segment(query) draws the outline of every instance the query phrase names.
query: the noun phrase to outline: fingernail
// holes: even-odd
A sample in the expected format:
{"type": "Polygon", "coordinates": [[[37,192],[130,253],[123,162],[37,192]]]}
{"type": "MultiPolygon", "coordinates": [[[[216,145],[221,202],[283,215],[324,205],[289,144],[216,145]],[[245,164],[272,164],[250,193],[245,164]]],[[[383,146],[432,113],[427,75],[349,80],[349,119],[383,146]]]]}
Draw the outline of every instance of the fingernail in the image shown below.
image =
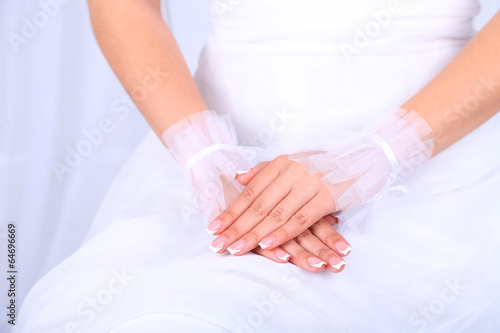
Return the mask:
{"type": "Polygon", "coordinates": [[[227,250],[232,254],[238,253],[239,252],[244,248],[246,244],[246,240],[244,239],[242,239],[238,241],[231,245],[231,247],[228,247],[227,250]]]}
{"type": "Polygon", "coordinates": [[[334,256],[330,258],[329,257],[328,263],[329,261],[330,266],[338,270],[339,270],[345,265],[345,261],[338,257],[334,256]]]}
{"type": "Polygon", "coordinates": [[[211,235],[215,234],[218,230],[219,231],[222,226],[222,221],[218,220],[216,220],[211,223],[210,224],[205,230],[205,231],[211,235]]]}
{"type": "Polygon", "coordinates": [[[275,240],[274,236],[270,236],[265,238],[259,243],[259,246],[263,249],[265,249],[269,247],[273,244],[275,240]]]}
{"type": "Polygon", "coordinates": [[[218,238],[211,244],[210,249],[215,252],[217,253],[218,252],[223,248],[225,247],[227,243],[227,239],[225,238],[218,238]]]}
{"type": "Polygon", "coordinates": [[[286,252],[285,251],[281,249],[277,249],[275,252],[275,256],[281,260],[284,261],[288,261],[288,259],[292,256],[286,252]]]}
{"type": "Polygon", "coordinates": [[[251,170],[244,170],[242,171],[238,171],[234,174],[233,178],[234,180],[237,176],[245,174],[249,172],[251,170]]]}
{"type": "Polygon", "coordinates": [[[323,265],[327,265],[327,263],[315,257],[312,257],[308,258],[308,263],[312,266],[317,268],[321,268],[323,265]]]}
{"type": "Polygon", "coordinates": [[[344,255],[346,255],[351,251],[351,247],[347,243],[343,241],[338,241],[340,242],[335,243],[335,247],[338,251],[344,255]]]}

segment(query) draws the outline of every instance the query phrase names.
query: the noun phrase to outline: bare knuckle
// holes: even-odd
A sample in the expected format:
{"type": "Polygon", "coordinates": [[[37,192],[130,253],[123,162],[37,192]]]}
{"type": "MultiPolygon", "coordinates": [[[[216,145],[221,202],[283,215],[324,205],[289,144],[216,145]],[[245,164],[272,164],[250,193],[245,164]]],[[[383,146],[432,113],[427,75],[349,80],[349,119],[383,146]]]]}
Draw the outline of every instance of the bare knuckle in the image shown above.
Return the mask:
{"type": "Polygon", "coordinates": [[[270,163],[266,161],[267,162],[262,162],[258,164],[253,168],[251,169],[259,169],[263,168],[270,163]]]}
{"type": "Polygon", "coordinates": [[[323,248],[318,251],[318,257],[323,259],[328,258],[332,255],[333,255],[333,251],[330,250],[326,248],[323,248]]]}
{"type": "Polygon", "coordinates": [[[271,162],[268,167],[273,173],[277,173],[277,174],[281,173],[281,169],[280,165],[279,165],[275,163],[271,162]]]}
{"type": "Polygon", "coordinates": [[[334,216],[327,214],[329,215],[324,216],[323,219],[327,223],[333,226],[333,225],[337,223],[338,221],[336,217],[332,217],[334,216]]]}
{"type": "Polygon", "coordinates": [[[307,173],[304,171],[306,171],[304,167],[299,163],[293,160],[290,166],[290,170],[291,169],[296,172],[305,173],[307,173]]]}
{"type": "Polygon", "coordinates": [[[225,233],[227,237],[231,238],[229,239],[238,238],[240,235],[240,227],[237,225],[232,225],[225,233]]]}
{"type": "Polygon", "coordinates": [[[296,251],[296,252],[292,254],[292,256],[298,259],[306,262],[307,264],[307,259],[310,254],[309,252],[302,248],[301,249],[296,251]]]}
{"type": "Polygon", "coordinates": [[[233,209],[231,208],[227,208],[221,215],[221,219],[224,221],[233,221],[236,219],[236,215],[233,209]]]}
{"type": "Polygon", "coordinates": [[[247,243],[257,243],[260,238],[259,238],[260,236],[255,231],[251,231],[245,235],[245,239],[247,240],[247,243]]]}
{"type": "Polygon", "coordinates": [[[247,200],[249,201],[253,201],[255,198],[255,193],[253,189],[251,187],[247,186],[248,187],[245,187],[241,193],[241,196],[247,200]]]}
{"type": "Polygon", "coordinates": [[[285,177],[296,177],[295,172],[289,165],[285,170],[284,168],[283,175],[285,177]]]}
{"type": "Polygon", "coordinates": [[[269,215],[270,219],[275,222],[280,223],[282,223],[285,219],[285,212],[283,208],[279,207],[275,207],[271,212],[269,215]]]}
{"type": "Polygon", "coordinates": [[[305,213],[298,213],[294,215],[293,219],[294,221],[297,225],[302,226],[306,224],[307,223],[309,219],[307,214],[305,213]]]}
{"type": "Polygon", "coordinates": [[[277,164],[281,164],[288,163],[289,159],[287,155],[281,155],[277,157],[272,161],[277,164]]]}
{"type": "Polygon", "coordinates": [[[253,215],[260,216],[264,215],[266,211],[266,205],[265,201],[261,199],[257,199],[250,207],[249,210],[253,215]]]}
{"type": "Polygon", "coordinates": [[[312,233],[308,230],[305,231],[299,234],[296,238],[297,243],[301,244],[302,243],[306,240],[308,239],[311,234],[312,233]]]}
{"type": "Polygon", "coordinates": [[[288,231],[285,229],[281,228],[276,231],[276,235],[275,237],[279,240],[287,240],[291,239],[289,231],[288,231]]]}

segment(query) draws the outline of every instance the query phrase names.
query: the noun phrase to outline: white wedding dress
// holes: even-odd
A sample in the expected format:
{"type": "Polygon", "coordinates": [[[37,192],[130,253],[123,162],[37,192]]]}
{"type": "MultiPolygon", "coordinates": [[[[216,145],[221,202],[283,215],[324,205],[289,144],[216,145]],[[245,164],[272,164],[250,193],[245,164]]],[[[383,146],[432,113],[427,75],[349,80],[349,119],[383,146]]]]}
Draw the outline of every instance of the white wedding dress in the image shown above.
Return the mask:
{"type": "MultiPolygon", "coordinates": [[[[402,185],[393,188],[378,203],[371,219],[353,229],[341,230],[353,249],[343,273],[311,274],[290,264],[278,264],[252,253],[239,257],[215,254],[208,249],[213,238],[204,231],[206,223],[192,206],[192,196],[173,158],[152,133],[147,136],[120,173],[109,192],[82,247],[40,280],[26,297],[15,332],[116,332],[425,332],[500,332],[500,214],[495,207],[500,196],[500,118],[499,114],[471,134],[424,165],[402,185]]],[[[212,7],[214,30],[202,54],[196,80],[210,108],[232,116],[241,144],[262,146],[272,155],[313,147],[338,129],[358,130],[365,124],[401,105],[439,72],[473,36],[471,20],[480,8],[476,0],[343,1],[339,0],[260,0],[238,1],[213,0],[212,7]]]]}

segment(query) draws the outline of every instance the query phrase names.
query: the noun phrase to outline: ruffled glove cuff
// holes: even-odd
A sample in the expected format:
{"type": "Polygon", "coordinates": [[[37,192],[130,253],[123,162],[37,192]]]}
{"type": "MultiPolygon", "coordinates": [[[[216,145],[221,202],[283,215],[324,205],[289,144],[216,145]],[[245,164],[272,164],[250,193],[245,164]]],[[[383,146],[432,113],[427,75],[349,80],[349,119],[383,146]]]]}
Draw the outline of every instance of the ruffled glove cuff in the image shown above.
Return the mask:
{"type": "Polygon", "coordinates": [[[420,165],[432,157],[433,141],[429,125],[415,111],[409,112],[401,109],[366,127],[360,132],[347,134],[341,139],[326,145],[326,152],[316,153],[303,158],[293,159],[305,167],[310,174],[323,174],[321,180],[331,192],[336,202],[335,210],[343,228],[353,228],[367,218],[375,201],[386,192],[389,187],[407,177],[420,165]]]}
{"type": "Polygon", "coordinates": [[[162,135],[162,139],[178,164],[182,168],[197,201],[196,206],[201,210],[206,226],[240,193],[243,187],[233,177],[236,171],[249,169],[256,164],[254,157],[256,153],[247,148],[238,146],[237,137],[229,116],[219,116],[215,111],[203,111],[191,115],[168,128],[162,135]]]}

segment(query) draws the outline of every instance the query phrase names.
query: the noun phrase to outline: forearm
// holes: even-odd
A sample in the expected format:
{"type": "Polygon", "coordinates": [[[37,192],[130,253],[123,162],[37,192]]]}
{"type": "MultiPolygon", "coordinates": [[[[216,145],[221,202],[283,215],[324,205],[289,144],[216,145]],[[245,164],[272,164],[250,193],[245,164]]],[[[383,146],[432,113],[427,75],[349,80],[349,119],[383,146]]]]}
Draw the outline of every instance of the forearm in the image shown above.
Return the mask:
{"type": "Polygon", "coordinates": [[[152,128],[159,137],[171,125],[193,113],[207,109],[186,64],[179,48],[170,30],[162,18],[159,0],[88,0],[93,28],[98,42],[111,67],[120,81],[152,128]]]}
{"type": "Polygon", "coordinates": [[[432,128],[434,140],[434,146],[433,155],[438,154],[456,142],[492,117],[500,108],[500,13],[497,13],[494,17],[461,51],[446,68],[418,93],[402,106],[406,110],[415,110],[432,128]]]}

